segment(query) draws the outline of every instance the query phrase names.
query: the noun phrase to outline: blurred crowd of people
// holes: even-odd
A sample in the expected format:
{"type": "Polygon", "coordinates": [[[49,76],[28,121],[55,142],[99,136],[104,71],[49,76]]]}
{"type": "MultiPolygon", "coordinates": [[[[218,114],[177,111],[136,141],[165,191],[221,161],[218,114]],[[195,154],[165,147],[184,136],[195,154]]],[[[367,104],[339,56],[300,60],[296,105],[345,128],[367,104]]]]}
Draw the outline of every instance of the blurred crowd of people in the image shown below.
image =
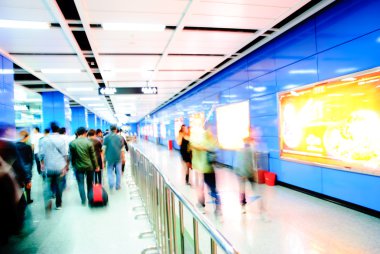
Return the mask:
{"type": "MultiPolygon", "coordinates": [[[[183,161],[185,176],[185,183],[196,187],[198,200],[197,207],[204,213],[205,204],[205,185],[208,187],[210,195],[215,205],[215,213],[221,215],[221,200],[217,189],[215,173],[216,156],[216,152],[219,147],[217,139],[214,136],[209,126],[204,126],[204,128],[199,128],[190,132],[190,126],[182,125],[177,136],[176,141],[180,148],[180,153],[183,161]],[[190,171],[193,175],[193,182],[191,182],[190,171]]],[[[239,181],[239,196],[242,212],[246,212],[245,206],[248,203],[246,195],[246,183],[249,182],[252,190],[254,186],[254,182],[257,171],[257,163],[254,154],[256,150],[254,140],[250,134],[242,140],[243,146],[239,149],[235,151],[235,156],[233,160],[233,169],[239,181]]]]}
{"type": "Polygon", "coordinates": [[[121,176],[125,166],[125,154],[128,150],[128,146],[124,132],[115,126],[111,126],[109,131],[96,130],[79,127],[73,136],[68,136],[64,127],[60,127],[53,121],[49,129],[45,129],[43,135],[38,127],[34,127],[31,136],[27,130],[21,130],[17,133],[14,126],[4,123],[0,123],[0,209],[1,213],[0,222],[0,244],[5,244],[10,236],[21,232],[24,220],[27,205],[33,203],[32,194],[32,174],[35,167],[38,175],[42,177],[44,185],[43,196],[46,214],[49,215],[53,207],[53,203],[55,199],[55,208],[58,210],[62,209],[62,197],[66,184],[67,173],[71,170],[75,176],[78,184],[79,195],[82,205],[86,205],[90,190],[94,184],[102,184],[102,170],[107,167],[108,184],[110,191],[121,189],[121,176]]]}

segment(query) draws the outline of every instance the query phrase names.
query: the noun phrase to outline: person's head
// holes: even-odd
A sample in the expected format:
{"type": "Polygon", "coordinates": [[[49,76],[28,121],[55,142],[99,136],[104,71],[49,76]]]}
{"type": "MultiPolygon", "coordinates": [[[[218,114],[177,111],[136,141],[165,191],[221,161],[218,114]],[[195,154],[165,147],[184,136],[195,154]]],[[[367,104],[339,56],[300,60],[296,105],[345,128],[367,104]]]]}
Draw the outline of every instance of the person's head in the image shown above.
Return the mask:
{"type": "Polygon", "coordinates": [[[25,142],[24,143],[28,141],[29,137],[29,133],[25,130],[21,130],[19,133],[19,137],[21,142],[25,142]]]}
{"type": "Polygon", "coordinates": [[[45,136],[49,135],[50,131],[51,130],[47,128],[45,129],[44,130],[44,134],[45,136]]]}
{"type": "Polygon", "coordinates": [[[98,137],[102,137],[103,135],[103,134],[101,129],[97,129],[96,132],[96,136],[98,137]]]}
{"type": "Polygon", "coordinates": [[[186,133],[187,132],[187,128],[186,125],[183,124],[183,126],[182,124],[179,132],[182,133],[186,133]]]}
{"type": "Polygon", "coordinates": [[[87,136],[91,138],[91,137],[95,137],[96,133],[97,132],[93,129],[91,129],[87,132],[87,136]]]}
{"type": "Polygon", "coordinates": [[[82,136],[86,136],[87,135],[87,131],[86,128],[82,127],[79,127],[76,132],[76,134],[78,137],[82,136]]]}
{"type": "Polygon", "coordinates": [[[117,133],[117,127],[114,125],[113,124],[110,128],[111,132],[116,133],[117,133]]]}
{"type": "Polygon", "coordinates": [[[39,127],[34,127],[33,132],[35,134],[39,133],[40,131],[39,127]]]}
{"type": "Polygon", "coordinates": [[[58,123],[53,122],[50,124],[50,128],[53,134],[54,133],[59,133],[60,128],[59,127],[57,124],[58,123]]]}
{"type": "Polygon", "coordinates": [[[66,129],[67,128],[63,127],[59,129],[59,134],[64,135],[66,134],[66,129]]]}
{"type": "Polygon", "coordinates": [[[0,137],[7,138],[15,138],[16,132],[15,127],[12,125],[8,123],[2,122],[0,122],[0,137]]]}

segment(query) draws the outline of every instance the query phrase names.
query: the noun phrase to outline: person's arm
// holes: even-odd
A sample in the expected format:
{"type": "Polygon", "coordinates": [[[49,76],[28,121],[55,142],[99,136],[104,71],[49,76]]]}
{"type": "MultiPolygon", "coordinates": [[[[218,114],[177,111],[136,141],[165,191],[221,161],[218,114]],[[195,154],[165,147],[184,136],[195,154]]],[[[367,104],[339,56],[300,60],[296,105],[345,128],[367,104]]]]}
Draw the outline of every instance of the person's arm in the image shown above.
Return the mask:
{"type": "Polygon", "coordinates": [[[176,138],[177,143],[180,147],[182,143],[182,135],[180,132],[176,138]]]}

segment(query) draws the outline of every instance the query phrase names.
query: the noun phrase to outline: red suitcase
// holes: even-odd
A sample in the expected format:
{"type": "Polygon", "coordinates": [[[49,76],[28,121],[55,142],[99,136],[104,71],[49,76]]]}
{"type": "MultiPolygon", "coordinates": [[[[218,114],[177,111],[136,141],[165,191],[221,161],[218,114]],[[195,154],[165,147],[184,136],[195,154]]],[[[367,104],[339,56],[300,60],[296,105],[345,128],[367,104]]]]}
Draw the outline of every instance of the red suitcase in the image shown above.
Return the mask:
{"type": "Polygon", "coordinates": [[[90,206],[103,206],[107,205],[108,201],[108,195],[104,188],[103,188],[101,184],[94,184],[93,187],[89,193],[89,202],[90,206]]]}

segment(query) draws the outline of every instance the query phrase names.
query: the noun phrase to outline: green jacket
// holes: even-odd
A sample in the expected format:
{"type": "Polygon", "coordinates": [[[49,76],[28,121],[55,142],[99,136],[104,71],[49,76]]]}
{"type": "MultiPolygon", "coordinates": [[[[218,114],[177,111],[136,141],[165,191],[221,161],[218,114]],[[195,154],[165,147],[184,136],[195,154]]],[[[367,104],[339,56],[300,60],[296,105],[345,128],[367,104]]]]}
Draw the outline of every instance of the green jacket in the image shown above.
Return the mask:
{"type": "Polygon", "coordinates": [[[98,164],[96,158],[95,150],[92,142],[86,138],[84,137],[79,137],[70,143],[69,148],[71,161],[74,168],[79,171],[81,172],[88,171],[94,171],[98,166],[98,164]]]}
{"type": "Polygon", "coordinates": [[[192,151],[192,168],[202,173],[211,173],[214,171],[213,166],[209,163],[207,153],[209,151],[214,151],[217,147],[217,142],[209,131],[204,131],[193,135],[193,133],[190,139],[190,143],[192,151]]]}

